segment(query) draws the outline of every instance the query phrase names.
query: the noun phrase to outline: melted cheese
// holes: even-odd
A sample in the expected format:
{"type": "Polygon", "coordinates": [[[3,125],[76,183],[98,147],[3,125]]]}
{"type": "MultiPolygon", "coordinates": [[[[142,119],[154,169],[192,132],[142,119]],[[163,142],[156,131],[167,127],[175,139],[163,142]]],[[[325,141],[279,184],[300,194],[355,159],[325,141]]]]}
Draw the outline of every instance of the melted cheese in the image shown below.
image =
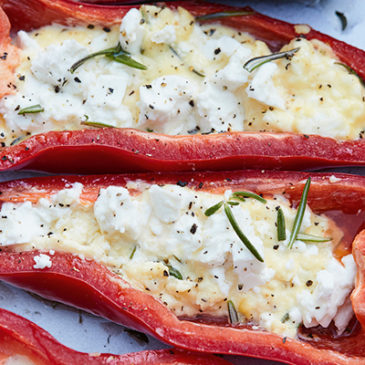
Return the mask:
{"type": "MultiPolygon", "coordinates": [[[[352,315],[351,305],[345,301],[353,288],[356,269],[352,255],[345,256],[340,263],[333,255],[332,249],[338,242],[341,234],[332,221],[324,216],[314,214],[307,206],[300,232],[323,237],[329,236],[333,238],[332,242],[318,243],[307,243],[297,240],[292,249],[287,249],[288,240],[278,242],[276,225],[277,209],[281,207],[285,216],[288,238],[296,212],[284,198],[277,196],[267,200],[265,204],[254,199],[247,199],[238,205],[231,207],[233,215],[244,233],[264,259],[263,263],[258,261],[239,239],[222,208],[207,218],[204,211],[222,200],[228,200],[233,192],[228,190],[221,194],[214,194],[171,185],[164,186],[139,184],[140,193],[136,194],[123,187],[113,186],[101,190],[95,203],[82,203],[79,199],[82,188],[81,183],[69,188],[61,191],[47,199],[42,198],[36,203],[4,203],[1,208],[0,231],[0,241],[2,245],[23,250],[35,249],[50,250],[49,255],[44,253],[35,258],[35,268],[41,270],[51,267],[53,250],[65,251],[100,261],[138,289],[146,291],[160,300],[179,316],[194,318],[202,314],[217,317],[227,317],[227,300],[232,300],[237,308],[241,322],[294,338],[300,323],[307,327],[320,325],[326,328],[333,319],[340,333],[344,330],[352,315]]],[[[135,192],[135,187],[132,183],[129,187],[135,192]]]]}
{"type": "Polygon", "coordinates": [[[357,77],[338,64],[331,49],[319,41],[307,41],[303,37],[294,40],[283,49],[301,48],[291,60],[282,59],[265,64],[250,73],[243,68],[244,63],[254,57],[271,54],[267,46],[244,33],[218,24],[198,24],[190,13],[180,7],[177,11],[151,6],[142,6],[141,10],[133,9],[126,14],[120,26],[105,28],[95,26],[73,27],[54,25],[44,27],[29,33],[18,32],[17,42],[21,50],[21,63],[17,69],[16,93],[3,98],[0,102],[0,111],[3,120],[0,136],[7,144],[17,137],[53,130],[70,130],[84,128],[81,122],[87,120],[119,127],[129,127],[169,134],[185,134],[251,130],[258,131],[291,132],[322,135],[340,139],[360,139],[365,126],[365,92],[357,77]],[[132,58],[146,66],[147,70],[140,70],[112,61],[105,57],[96,57],[86,62],[71,75],[69,68],[77,61],[91,53],[115,46],[119,42],[132,58]],[[19,110],[39,103],[45,109],[41,113],[18,115],[19,110]]]}

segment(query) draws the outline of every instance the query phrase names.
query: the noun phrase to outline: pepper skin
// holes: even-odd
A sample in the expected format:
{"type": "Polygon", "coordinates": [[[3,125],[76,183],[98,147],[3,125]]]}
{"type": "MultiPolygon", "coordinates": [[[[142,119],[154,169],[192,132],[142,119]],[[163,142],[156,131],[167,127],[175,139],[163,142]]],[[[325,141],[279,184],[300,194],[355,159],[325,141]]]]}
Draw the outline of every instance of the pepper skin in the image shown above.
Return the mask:
{"type": "MultiPolygon", "coordinates": [[[[364,248],[356,242],[365,236],[362,232],[356,240],[353,250],[359,269],[357,284],[352,296],[353,304],[358,320],[351,333],[345,336],[338,337],[316,333],[313,337],[302,335],[297,339],[286,338],[261,330],[254,330],[241,326],[217,325],[178,319],[167,307],[147,293],[133,288],[121,278],[102,265],[90,259],[83,259],[70,253],[56,252],[51,258],[52,268],[34,269],[34,258],[40,251],[14,252],[11,247],[0,252],[0,278],[8,282],[36,293],[50,299],[62,301],[137,330],[146,332],[171,345],[190,350],[204,352],[243,355],[281,361],[291,364],[363,364],[365,360],[364,302],[363,272],[364,248]]],[[[342,174],[319,174],[280,172],[245,171],[241,172],[178,173],[161,175],[153,174],[121,175],[117,176],[49,177],[7,182],[0,185],[1,201],[21,202],[25,200],[35,202],[41,197],[46,197],[77,181],[85,185],[80,200],[95,201],[101,188],[111,185],[125,186],[128,181],[138,179],[151,184],[179,183],[186,182],[188,187],[209,191],[221,191],[227,189],[242,189],[264,194],[282,194],[296,205],[300,197],[305,181],[311,175],[312,182],[308,197],[308,204],[315,213],[337,212],[337,222],[343,230],[347,253],[351,248],[351,244],[355,236],[365,225],[365,177],[342,174]]]]}
{"type": "MultiPolygon", "coordinates": [[[[109,173],[155,171],[228,170],[247,168],[287,169],[312,169],[333,166],[365,165],[365,141],[361,139],[350,141],[336,141],[335,139],[313,135],[302,135],[290,133],[273,133],[239,132],[208,135],[169,136],[129,129],[106,129],[50,132],[33,136],[16,145],[0,149],[0,171],[26,169],[54,172],[87,173],[109,173]]],[[[101,5],[76,3],[68,0],[0,0],[3,8],[10,20],[13,32],[20,29],[29,30],[54,22],[72,24],[101,24],[106,25],[118,22],[131,7],[130,5],[101,5]]],[[[308,34],[298,34],[294,25],[267,17],[255,12],[251,15],[221,19],[223,24],[249,32],[257,38],[263,40],[275,51],[295,37],[303,36],[309,39],[318,39],[331,46],[338,58],[355,70],[360,77],[365,78],[365,52],[314,30],[308,27],[308,34]]],[[[9,26],[5,15],[0,13],[0,40],[9,56],[4,60],[0,60],[0,74],[5,81],[0,87],[0,97],[5,94],[17,63],[16,49],[10,45],[9,26]]],[[[174,8],[181,5],[197,16],[227,10],[236,9],[224,5],[187,1],[182,3],[174,2],[167,5],[174,8]]]]}
{"type": "Polygon", "coordinates": [[[121,355],[103,354],[97,353],[91,354],[78,352],[64,346],[57,341],[47,332],[32,322],[26,319],[4,309],[0,309],[0,364],[6,364],[9,357],[20,355],[30,360],[36,365],[50,365],[90,364],[97,365],[108,364],[112,365],[121,364],[154,364],[158,365],[163,364],[182,364],[193,365],[204,364],[223,365],[229,363],[219,358],[208,355],[201,355],[176,349],[158,350],[153,350],[121,355]]]}

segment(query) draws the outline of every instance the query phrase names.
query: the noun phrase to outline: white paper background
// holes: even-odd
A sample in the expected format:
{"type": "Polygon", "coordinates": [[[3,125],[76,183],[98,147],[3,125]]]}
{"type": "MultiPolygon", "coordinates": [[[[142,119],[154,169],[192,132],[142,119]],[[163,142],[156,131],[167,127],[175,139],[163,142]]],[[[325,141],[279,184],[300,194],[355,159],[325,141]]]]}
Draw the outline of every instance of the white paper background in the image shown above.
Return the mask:
{"type": "MultiPolygon", "coordinates": [[[[13,311],[33,321],[51,333],[60,342],[79,351],[90,352],[126,353],[128,352],[162,348],[167,346],[150,337],[148,345],[139,343],[124,331],[123,327],[73,308],[45,300],[0,282],[0,307],[13,311]]],[[[259,12],[284,20],[295,23],[307,23],[316,29],[361,48],[365,49],[365,1],[361,0],[326,0],[318,1],[312,0],[268,1],[230,1],[225,3],[249,5],[259,12]],[[336,10],[344,12],[348,20],[348,26],[344,32],[341,29],[341,23],[335,14],[336,10]]],[[[275,362],[235,357],[226,357],[236,364],[272,364],[275,362]]],[[[34,173],[24,172],[0,174],[0,181],[38,175],[34,173]]],[[[343,171],[364,174],[364,169],[342,169],[343,171]]]]}

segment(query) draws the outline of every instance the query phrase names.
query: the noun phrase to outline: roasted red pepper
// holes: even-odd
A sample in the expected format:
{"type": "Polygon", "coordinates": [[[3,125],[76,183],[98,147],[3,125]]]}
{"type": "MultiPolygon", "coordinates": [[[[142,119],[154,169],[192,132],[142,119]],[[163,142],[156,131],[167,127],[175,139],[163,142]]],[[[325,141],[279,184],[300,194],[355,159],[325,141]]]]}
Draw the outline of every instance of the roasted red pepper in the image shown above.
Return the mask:
{"type": "Polygon", "coordinates": [[[217,357],[207,355],[206,356],[175,349],[159,350],[153,350],[121,355],[103,354],[97,353],[91,354],[78,352],[64,346],[57,341],[47,332],[32,322],[26,319],[4,309],[0,309],[0,364],[5,364],[8,359],[14,356],[22,356],[36,365],[49,365],[92,364],[154,364],[158,365],[163,364],[218,364],[227,364],[229,363],[217,357]]]}
{"type": "MultiPolygon", "coordinates": [[[[204,352],[245,355],[297,364],[363,364],[365,360],[364,303],[364,248],[364,233],[361,233],[355,241],[353,252],[359,268],[357,284],[352,296],[352,303],[358,320],[354,324],[351,332],[344,336],[337,337],[328,332],[316,331],[307,337],[304,332],[298,339],[291,339],[260,330],[255,330],[242,326],[225,326],[184,320],[180,320],[159,301],[146,292],[131,288],[118,276],[99,263],[88,259],[83,259],[70,253],[57,252],[53,255],[51,268],[34,269],[34,258],[40,251],[15,252],[8,248],[0,253],[0,278],[8,282],[51,299],[55,299],[78,307],[140,331],[145,331],[170,344],[182,348],[204,352]]],[[[0,187],[2,201],[21,202],[25,200],[35,202],[41,197],[46,197],[77,181],[81,182],[84,187],[81,199],[91,201],[96,200],[100,188],[112,185],[124,186],[129,180],[138,179],[152,184],[178,183],[186,183],[189,187],[208,191],[220,189],[242,189],[265,194],[283,194],[295,204],[299,199],[306,179],[312,175],[312,182],[308,198],[308,204],[315,213],[327,213],[342,228],[344,235],[341,247],[337,249],[339,255],[350,251],[355,235],[365,226],[365,178],[343,174],[334,175],[329,174],[247,171],[248,172],[196,173],[186,173],[161,175],[141,174],[130,176],[118,176],[50,177],[2,183],[0,187]]]]}
{"type": "MultiPolygon", "coordinates": [[[[365,140],[348,141],[340,142],[333,139],[312,135],[308,136],[289,133],[257,133],[247,132],[225,133],[216,135],[168,136],[148,133],[130,129],[114,129],[107,129],[51,132],[34,136],[17,145],[0,149],[0,171],[23,168],[55,172],[99,173],[104,172],[173,171],[238,169],[243,168],[298,169],[331,166],[365,165],[365,140]]],[[[14,31],[21,29],[29,30],[55,22],[62,23],[85,24],[92,23],[105,25],[118,22],[132,6],[82,4],[65,0],[1,0],[1,4],[9,18],[14,31]]],[[[230,17],[220,21],[225,24],[249,32],[257,38],[265,41],[273,50],[277,50],[286,43],[299,35],[294,25],[255,13],[240,17],[230,17]]],[[[318,39],[331,46],[338,58],[355,70],[360,77],[365,78],[365,52],[309,28],[308,33],[301,35],[309,39],[318,39]]],[[[4,50],[13,56],[1,61],[1,73],[9,80],[9,74],[16,65],[16,53],[14,47],[10,46],[9,28],[5,15],[1,13],[0,39],[4,50]]],[[[167,5],[174,8],[181,5],[196,15],[208,14],[225,10],[238,9],[222,5],[187,1],[182,3],[174,2],[167,5]]],[[[4,93],[7,85],[0,85],[0,92],[4,93]]]]}

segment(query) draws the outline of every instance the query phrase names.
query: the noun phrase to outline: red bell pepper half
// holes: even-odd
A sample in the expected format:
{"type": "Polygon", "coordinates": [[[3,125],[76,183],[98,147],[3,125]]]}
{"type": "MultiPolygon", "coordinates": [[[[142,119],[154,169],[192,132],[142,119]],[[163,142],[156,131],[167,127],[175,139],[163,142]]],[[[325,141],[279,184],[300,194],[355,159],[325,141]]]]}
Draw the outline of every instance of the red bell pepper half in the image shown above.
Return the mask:
{"type": "MultiPolygon", "coordinates": [[[[225,133],[214,135],[169,136],[129,129],[106,129],[50,132],[34,136],[16,145],[0,149],[0,171],[24,168],[42,171],[88,173],[158,171],[227,170],[246,168],[294,169],[315,168],[330,166],[365,165],[365,141],[360,139],[353,141],[337,141],[331,138],[284,133],[259,133],[245,132],[225,133]]],[[[10,20],[12,31],[33,29],[53,22],[69,24],[101,24],[106,25],[118,22],[131,7],[130,5],[106,5],[82,4],[66,0],[0,0],[3,8],[10,20]]],[[[248,32],[257,38],[265,41],[273,50],[277,50],[292,39],[300,35],[295,25],[280,21],[254,12],[250,15],[221,19],[222,23],[248,32]]],[[[318,39],[331,46],[338,58],[353,69],[360,77],[365,78],[365,52],[314,30],[308,27],[308,33],[301,35],[309,39],[318,39]]],[[[7,86],[14,76],[13,72],[18,62],[15,48],[10,45],[9,24],[5,16],[1,11],[0,18],[0,43],[9,56],[0,60],[0,73],[2,80],[0,87],[0,97],[10,90],[7,86]]],[[[223,5],[189,1],[168,3],[173,8],[181,5],[197,16],[222,11],[239,9],[223,5]]]]}
{"type": "Polygon", "coordinates": [[[197,354],[176,349],[156,350],[152,350],[120,355],[94,353],[92,354],[78,352],[64,346],[57,341],[47,332],[32,322],[26,319],[4,309],[0,309],[0,364],[7,364],[7,361],[14,356],[22,356],[36,365],[52,365],[89,364],[97,365],[108,364],[112,365],[121,364],[154,364],[158,365],[165,364],[175,364],[200,365],[207,364],[219,365],[230,364],[224,360],[214,356],[197,354]]]}
{"type": "MultiPolygon", "coordinates": [[[[296,339],[285,338],[262,330],[253,330],[241,325],[225,325],[190,321],[177,318],[167,307],[147,293],[133,288],[121,278],[102,265],[90,259],[83,259],[70,253],[56,252],[51,258],[52,268],[34,269],[34,258],[40,251],[15,252],[9,247],[0,253],[0,279],[34,292],[47,298],[70,304],[137,330],[146,332],[171,345],[190,350],[213,353],[244,355],[296,364],[365,364],[365,291],[364,286],[365,230],[355,241],[353,250],[359,269],[356,287],[352,295],[352,301],[356,316],[350,333],[338,337],[325,330],[316,330],[309,335],[304,332],[296,339]]],[[[121,175],[117,176],[49,177],[0,183],[1,201],[21,202],[25,200],[35,202],[42,197],[46,197],[77,181],[84,184],[81,200],[95,201],[101,188],[111,185],[125,186],[127,182],[136,179],[155,184],[186,182],[189,187],[199,190],[214,191],[228,189],[242,189],[264,194],[282,194],[296,204],[300,198],[304,184],[310,173],[245,171],[241,172],[180,173],[161,175],[151,174],[121,175]]],[[[308,204],[314,212],[328,214],[345,233],[342,242],[335,252],[340,257],[350,252],[355,235],[365,227],[365,177],[336,173],[335,180],[331,174],[311,174],[312,182],[308,197],[308,204]]]]}

